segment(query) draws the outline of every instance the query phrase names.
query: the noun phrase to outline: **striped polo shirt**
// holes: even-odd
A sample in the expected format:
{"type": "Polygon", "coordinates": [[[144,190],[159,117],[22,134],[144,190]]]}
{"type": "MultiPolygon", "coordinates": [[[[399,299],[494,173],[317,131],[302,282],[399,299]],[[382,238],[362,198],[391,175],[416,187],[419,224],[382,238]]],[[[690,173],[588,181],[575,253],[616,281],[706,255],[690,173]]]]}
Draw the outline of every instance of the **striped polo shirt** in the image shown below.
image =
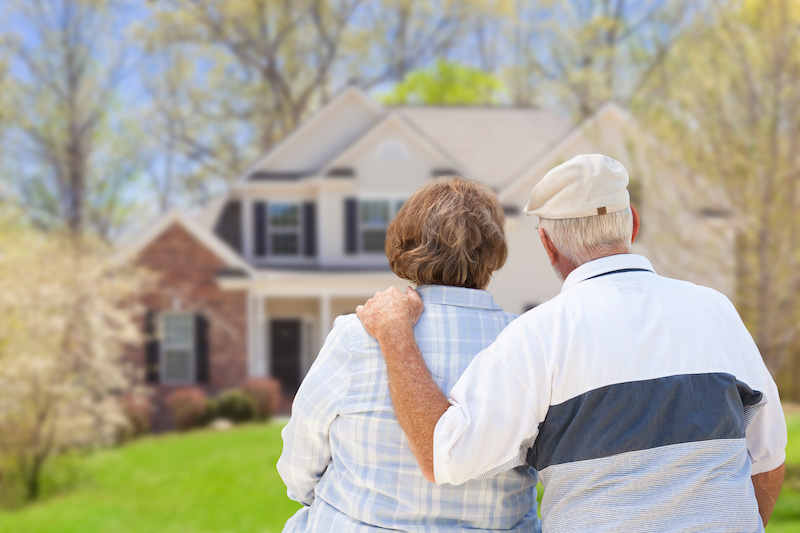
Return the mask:
{"type": "Polygon", "coordinates": [[[659,276],[644,257],[627,254],[607,257],[584,264],[569,275],[559,296],[516,319],[491,346],[478,355],[449,394],[452,405],[437,423],[434,435],[434,470],[437,483],[456,483],[493,474],[526,462],[538,468],[545,490],[541,508],[543,532],[696,531],[763,532],[750,475],[775,469],[784,462],[787,433],[777,389],[752,339],[728,298],[711,289],[659,276]]]}

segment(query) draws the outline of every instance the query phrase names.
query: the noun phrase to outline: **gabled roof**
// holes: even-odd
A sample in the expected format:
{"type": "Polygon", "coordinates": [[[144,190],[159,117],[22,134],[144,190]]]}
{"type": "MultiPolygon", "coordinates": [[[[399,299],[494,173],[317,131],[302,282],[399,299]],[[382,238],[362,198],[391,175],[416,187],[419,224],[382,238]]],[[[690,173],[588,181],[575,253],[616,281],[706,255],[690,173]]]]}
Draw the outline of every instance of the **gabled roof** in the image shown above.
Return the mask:
{"type": "Polygon", "coordinates": [[[629,123],[631,119],[627,113],[614,103],[607,103],[601,107],[592,115],[579,124],[565,130],[560,137],[552,137],[556,141],[551,143],[549,147],[537,156],[529,165],[498,192],[498,197],[502,203],[512,200],[514,191],[533,180],[537,181],[543,177],[542,165],[548,165],[547,171],[553,159],[557,157],[560,152],[586,134],[587,130],[594,127],[602,117],[611,117],[624,123],[629,123]]]}
{"type": "Polygon", "coordinates": [[[356,99],[374,112],[377,117],[384,113],[384,109],[374,100],[357,87],[350,86],[337,95],[334,99],[320,109],[287,136],[278,143],[253,165],[237,178],[236,181],[246,181],[255,170],[269,168],[270,164],[290,148],[302,142],[307,133],[327,117],[344,102],[350,99],[356,99]]]}
{"type": "Polygon", "coordinates": [[[179,225],[210,251],[230,267],[236,269],[240,269],[250,276],[256,275],[256,271],[238,254],[214,234],[185,214],[177,210],[173,210],[160,217],[144,231],[136,236],[129,242],[122,246],[117,255],[117,261],[128,261],[133,259],[167,230],[175,224],[179,225]]]}
{"type": "Polygon", "coordinates": [[[553,142],[569,130],[571,123],[554,112],[535,108],[517,107],[412,106],[393,109],[457,162],[466,174],[494,188],[501,187],[531,165],[553,142]]]}
{"type": "Polygon", "coordinates": [[[463,167],[443,150],[419,131],[399,114],[391,112],[382,119],[338,155],[325,165],[324,171],[328,172],[332,169],[342,167],[348,158],[391,126],[397,126],[426,151],[455,168],[463,167]]]}

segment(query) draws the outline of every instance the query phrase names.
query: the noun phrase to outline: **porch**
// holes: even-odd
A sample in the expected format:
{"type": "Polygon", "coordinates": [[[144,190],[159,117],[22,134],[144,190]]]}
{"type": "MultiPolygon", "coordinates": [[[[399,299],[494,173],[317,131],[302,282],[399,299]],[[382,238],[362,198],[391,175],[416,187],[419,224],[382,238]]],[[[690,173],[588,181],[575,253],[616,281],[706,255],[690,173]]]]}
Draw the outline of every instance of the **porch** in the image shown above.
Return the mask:
{"type": "Polygon", "coordinates": [[[247,364],[249,376],[271,376],[281,381],[283,397],[291,399],[317,356],[337,316],[356,312],[354,308],[363,303],[377,291],[392,285],[403,289],[407,284],[389,272],[309,273],[288,274],[284,277],[268,279],[261,278],[249,287],[247,301],[248,359],[247,364]]]}

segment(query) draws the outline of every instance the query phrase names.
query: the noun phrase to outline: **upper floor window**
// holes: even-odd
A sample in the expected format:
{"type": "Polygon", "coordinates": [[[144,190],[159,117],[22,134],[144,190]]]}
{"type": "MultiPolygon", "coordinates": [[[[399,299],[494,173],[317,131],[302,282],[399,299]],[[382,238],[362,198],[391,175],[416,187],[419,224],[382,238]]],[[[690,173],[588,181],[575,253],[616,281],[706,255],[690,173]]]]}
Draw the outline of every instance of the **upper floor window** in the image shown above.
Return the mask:
{"type": "Polygon", "coordinates": [[[300,253],[301,233],[302,229],[300,211],[300,205],[293,203],[269,203],[268,228],[269,253],[276,256],[295,256],[300,253]]]}
{"type": "Polygon", "coordinates": [[[168,384],[194,383],[196,374],[195,365],[196,353],[195,315],[191,313],[176,313],[170,312],[161,314],[161,325],[162,331],[160,347],[160,354],[161,382],[168,384]]]}
{"type": "Polygon", "coordinates": [[[360,218],[359,216],[359,233],[362,252],[373,253],[384,253],[387,227],[389,223],[403,204],[405,200],[372,199],[359,201],[360,218]]]}
{"type": "Polygon", "coordinates": [[[274,258],[282,258],[295,259],[302,257],[309,258],[316,256],[316,206],[315,202],[286,201],[268,202],[264,200],[258,200],[253,203],[253,229],[252,252],[254,257],[259,259],[274,258]]]}

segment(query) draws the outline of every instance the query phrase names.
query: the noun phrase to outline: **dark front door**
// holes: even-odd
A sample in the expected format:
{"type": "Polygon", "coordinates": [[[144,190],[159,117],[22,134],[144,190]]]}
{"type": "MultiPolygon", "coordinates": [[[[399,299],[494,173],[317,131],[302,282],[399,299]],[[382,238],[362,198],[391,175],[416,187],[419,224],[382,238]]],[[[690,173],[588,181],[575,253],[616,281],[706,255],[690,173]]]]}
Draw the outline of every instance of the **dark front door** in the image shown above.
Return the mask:
{"type": "Polygon", "coordinates": [[[270,323],[269,337],[270,341],[270,352],[272,367],[271,375],[279,380],[282,385],[282,393],[293,397],[299,387],[301,378],[300,372],[301,360],[301,337],[302,325],[300,319],[272,319],[270,323]]]}

